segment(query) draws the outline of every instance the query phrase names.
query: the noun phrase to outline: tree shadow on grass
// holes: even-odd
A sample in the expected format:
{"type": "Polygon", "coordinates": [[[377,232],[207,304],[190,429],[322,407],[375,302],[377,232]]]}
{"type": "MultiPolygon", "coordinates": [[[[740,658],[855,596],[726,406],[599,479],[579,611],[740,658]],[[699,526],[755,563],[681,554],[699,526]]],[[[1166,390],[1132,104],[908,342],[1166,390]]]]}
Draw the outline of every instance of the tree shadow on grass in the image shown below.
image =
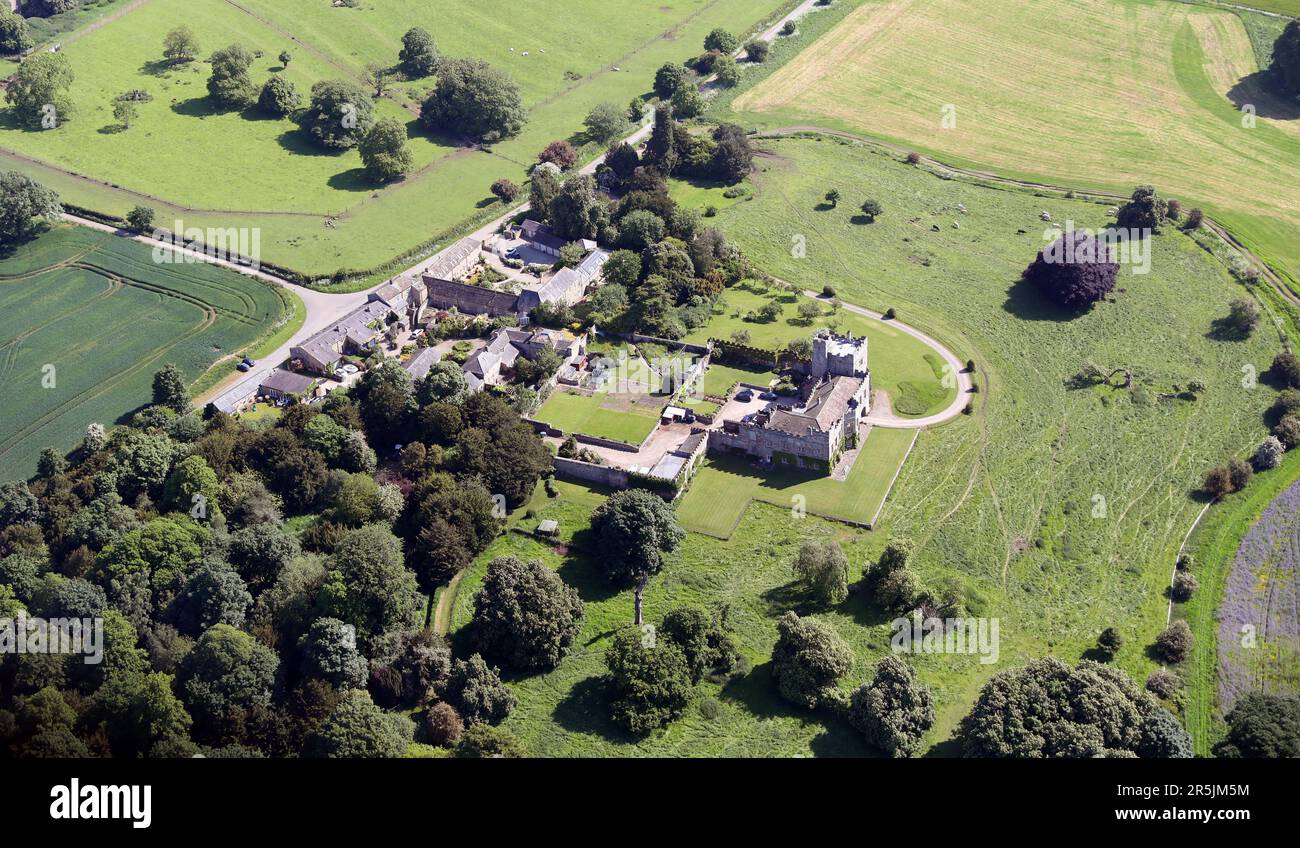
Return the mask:
{"type": "Polygon", "coordinates": [[[339,190],[353,192],[365,192],[382,188],[368,177],[364,168],[356,167],[333,175],[326,181],[330,187],[339,190]]]}
{"type": "Polygon", "coordinates": [[[633,744],[637,739],[610,720],[610,703],[605,682],[601,676],[593,676],[580,681],[571,688],[569,692],[554,708],[552,716],[559,725],[570,732],[600,737],[608,741],[621,744],[633,744]]]}
{"type": "Polygon", "coordinates": [[[824,722],[824,730],[811,740],[810,747],[816,757],[825,757],[882,758],[881,752],[869,745],[855,729],[846,722],[829,719],[824,722]]]}
{"type": "MultiPolygon", "coordinates": [[[[597,603],[609,600],[624,590],[610,581],[598,566],[595,558],[575,549],[571,546],[569,554],[556,571],[566,584],[574,588],[585,603],[597,603]]],[[[629,592],[629,618],[631,614],[631,596],[629,592]]],[[[579,544],[578,539],[579,534],[575,534],[575,545],[579,544]]]]}
{"type": "Polygon", "coordinates": [[[1227,97],[1239,110],[1246,106],[1253,106],[1256,116],[1278,120],[1300,120],[1300,104],[1279,95],[1270,74],[1266,69],[1243,77],[1228,90],[1227,97]]]}
{"type": "Polygon", "coordinates": [[[793,580],[783,585],[769,589],[762,593],[761,597],[767,606],[768,614],[778,618],[788,611],[792,611],[802,617],[818,611],[820,607],[810,596],[807,588],[800,580],[793,580]]]}
{"type": "Polygon", "coordinates": [[[217,103],[207,96],[202,96],[174,102],[170,108],[176,114],[187,117],[205,118],[236,111],[230,108],[217,103]]]}
{"type": "Polygon", "coordinates": [[[127,128],[120,124],[110,124],[101,127],[96,131],[102,135],[116,135],[126,131],[127,128]]]}
{"type": "Polygon", "coordinates": [[[346,152],[345,150],[328,148],[314,142],[307,132],[300,128],[296,127],[280,134],[276,139],[277,144],[286,151],[292,154],[305,156],[336,157],[346,152]]]}
{"type": "Polygon", "coordinates": [[[1221,317],[1211,321],[1211,328],[1206,334],[1206,338],[1214,341],[1229,342],[1242,342],[1250,337],[1251,332],[1243,330],[1234,324],[1229,317],[1221,317]]]}
{"type": "Polygon", "coordinates": [[[856,624],[866,627],[877,626],[889,623],[900,617],[881,607],[868,597],[868,593],[860,589],[854,592],[837,608],[840,613],[850,616],[856,624]]]}
{"type": "Polygon", "coordinates": [[[164,77],[173,70],[178,70],[182,65],[174,64],[170,61],[166,59],[148,60],[141,65],[139,70],[141,74],[156,77],[164,77]]]}
{"type": "Polygon", "coordinates": [[[1066,323],[1080,316],[1081,312],[1066,309],[1044,298],[1031,283],[1021,277],[1007,290],[1007,299],[1003,305],[1004,310],[1018,318],[1029,321],[1050,321],[1060,323],[1066,323]]]}

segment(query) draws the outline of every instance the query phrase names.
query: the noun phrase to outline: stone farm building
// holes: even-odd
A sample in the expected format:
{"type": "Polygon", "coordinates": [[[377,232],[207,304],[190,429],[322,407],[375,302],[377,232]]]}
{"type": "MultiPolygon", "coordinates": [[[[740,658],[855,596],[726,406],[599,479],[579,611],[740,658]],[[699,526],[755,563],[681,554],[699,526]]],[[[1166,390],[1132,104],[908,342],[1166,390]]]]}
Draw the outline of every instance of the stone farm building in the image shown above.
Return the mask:
{"type": "Polygon", "coordinates": [[[709,448],[717,451],[744,454],[766,463],[795,466],[828,472],[833,469],[843,450],[854,445],[860,422],[870,408],[870,377],[867,361],[867,339],[835,335],[824,329],[813,337],[813,357],[797,398],[773,401],[764,408],[739,420],[725,420],[722,427],[709,433],[709,448]]]}
{"type": "Polygon", "coordinates": [[[562,367],[569,366],[586,355],[587,335],[575,336],[566,332],[548,329],[526,330],[511,328],[501,328],[493,334],[487,346],[473,354],[464,364],[463,372],[471,390],[478,391],[486,385],[498,385],[512,369],[520,355],[530,360],[537,357],[546,346],[554,348],[562,360],[562,367]]]}
{"type": "Polygon", "coordinates": [[[369,301],[291,349],[290,358],[300,363],[303,370],[327,376],[333,373],[345,355],[366,356],[378,346],[386,336],[408,330],[418,321],[426,303],[427,294],[425,284],[406,278],[397,278],[371,294],[369,301]]]}

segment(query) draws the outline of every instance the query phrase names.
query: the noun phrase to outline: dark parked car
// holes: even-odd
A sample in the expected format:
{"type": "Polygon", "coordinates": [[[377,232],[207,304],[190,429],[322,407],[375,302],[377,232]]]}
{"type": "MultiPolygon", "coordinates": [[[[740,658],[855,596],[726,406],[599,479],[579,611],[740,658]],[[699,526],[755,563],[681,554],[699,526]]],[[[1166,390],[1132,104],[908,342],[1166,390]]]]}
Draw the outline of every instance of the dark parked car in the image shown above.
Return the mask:
{"type": "Polygon", "coordinates": [[[773,392],[769,391],[765,391],[760,394],[759,397],[761,400],[770,401],[777,399],[777,395],[773,392]]]}
{"type": "Polygon", "coordinates": [[[753,392],[747,389],[736,394],[735,399],[741,402],[747,403],[753,400],[753,392]]]}

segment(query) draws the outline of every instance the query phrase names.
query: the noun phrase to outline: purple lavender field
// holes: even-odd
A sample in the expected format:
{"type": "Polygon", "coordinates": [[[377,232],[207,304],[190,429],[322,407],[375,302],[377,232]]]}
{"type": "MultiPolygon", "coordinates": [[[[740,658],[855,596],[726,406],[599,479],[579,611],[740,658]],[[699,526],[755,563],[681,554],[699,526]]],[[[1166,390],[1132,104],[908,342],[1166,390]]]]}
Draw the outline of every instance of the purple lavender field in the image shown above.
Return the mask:
{"type": "Polygon", "coordinates": [[[1300,573],[1300,483],[1295,483],[1272,502],[1244,538],[1232,565],[1218,617],[1219,708],[1225,714],[1240,695],[1251,691],[1300,692],[1300,593],[1296,584],[1300,573]]]}

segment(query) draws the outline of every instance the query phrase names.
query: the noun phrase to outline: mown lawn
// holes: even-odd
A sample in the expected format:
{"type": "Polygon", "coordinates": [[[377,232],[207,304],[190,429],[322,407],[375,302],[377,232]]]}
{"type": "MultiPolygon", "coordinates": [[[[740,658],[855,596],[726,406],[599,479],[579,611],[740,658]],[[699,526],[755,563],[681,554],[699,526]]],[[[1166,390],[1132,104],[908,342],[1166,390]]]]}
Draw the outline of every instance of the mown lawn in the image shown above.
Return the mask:
{"type": "Polygon", "coordinates": [[[759,470],[742,458],[716,454],[709,456],[704,466],[697,471],[679,505],[679,521],[688,529],[724,538],[729,537],[752,499],[788,509],[804,509],[818,515],[860,524],[870,523],[884,501],[890,485],[901,465],[916,432],[912,430],[872,428],[847,479],[841,482],[823,475],[784,469],[759,470]]]}
{"type": "MultiPolygon", "coordinates": [[[[949,379],[950,387],[944,387],[944,363],[937,353],[916,338],[882,321],[835,308],[830,302],[768,289],[756,281],[746,281],[726,290],[714,310],[714,316],[707,325],[691,331],[684,340],[702,344],[711,339],[721,340],[724,345],[737,332],[749,333],[748,345],[767,350],[779,350],[795,339],[809,338],[819,329],[827,327],[868,339],[868,365],[871,371],[873,390],[884,390],[890,395],[895,411],[904,416],[922,416],[943,410],[956,394],[956,379],[949,379]],[[773,320],[755,320],[750,317],[770,301],[781,307],[781,315],[773,320]],[[815,302],[822,310],[820,315],[810,320],[798,316],[799,304],[815,302]]],[[[807,288],[821,291],[821,283],[807,288]]]]}
{"type": "Polygon", "coordinates": [[[648,394],[626,394],[616,395],[601,391],[588,395],[556,389],[534,417],[568,434],[579,433],[639,445],[657,424],[666,399],[648,394]]]}
{"type": "Polygon", "coordinates": [[[725,397],[731,388],[742,382],[764,386],[769,385],[776,375],[772,372],[747,369],[715,362],[710,364],[700,381],[700,391],[707,395],[718,397],[725,397]]]}

